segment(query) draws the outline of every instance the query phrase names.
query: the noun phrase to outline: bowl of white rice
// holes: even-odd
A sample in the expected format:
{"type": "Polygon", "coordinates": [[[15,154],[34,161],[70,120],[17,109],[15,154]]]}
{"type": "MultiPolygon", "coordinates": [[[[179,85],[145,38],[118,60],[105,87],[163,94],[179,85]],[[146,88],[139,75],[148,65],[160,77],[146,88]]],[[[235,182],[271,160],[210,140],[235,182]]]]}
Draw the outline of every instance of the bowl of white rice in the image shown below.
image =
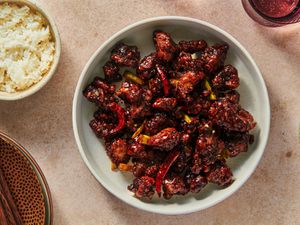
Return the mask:
{"type": "Polygon", "coordinates": [[[61,50],[61,45],[58,30],[53,20],[45,9],[34,1],[22,0],[0,0],[0,100],[14,100],[21,99],[33,94],[42,88],[51,78],[55,72],[60,58],[61,50]]]}

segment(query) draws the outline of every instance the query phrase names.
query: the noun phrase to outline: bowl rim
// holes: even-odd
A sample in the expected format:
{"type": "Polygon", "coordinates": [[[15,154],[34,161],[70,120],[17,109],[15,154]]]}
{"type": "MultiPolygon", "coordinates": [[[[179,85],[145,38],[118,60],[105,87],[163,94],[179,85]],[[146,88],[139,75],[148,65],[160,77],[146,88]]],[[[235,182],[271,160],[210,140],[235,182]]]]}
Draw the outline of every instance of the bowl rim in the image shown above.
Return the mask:
{"type": "Polygon", "coordinates": [[[269,138],[271,114],[269,96],[263,77],[256,63],[248,51],[230,34],[215,25],[205,21],[189,17],[179,16],[161,16],[157,17],[153,17],[144,19],[133,23],[125,27],[113,35],[104,42],[100,46],[92,55],[84,67],[81,73],[78,81],[76,87],[73,99],[72,112],[72,117],[73,131],[78,148],[79,151],[83,160],[90,171],[100,184],[113,195],[124,202],[134,207],[148,212],[166,215],[174,215],[187,214],[203,210],[213,206],[222,201],[230,197],[234,193],[240,189],[253,173],[261,160],[269,138]],[[262,86],[263,95],[267,104],[265,105],[266,123],[265,130],[266,128],[266,135],[260,139],[261,152],[258,152],[257,161],[253,163],[254,165],[253,170],[251,171],[240,179],[240,184],[215,201],[212,201],[204,206],[200,204],[199,206],[189,209],[185,209],[185,207],[181,207],[181,210],[166,211],[153,207],[141,207],[130,201],[126,201],[121,194],[114,192],[112,188],[98,175],[89,162],[84,149],[81,144],[77,121],[77,108],[78,102],[81,92],[81,85],[91,64],[94,62],[98,54],[112,41],[125,32],[147,23],[158,21],[186,21],[200,24],[216,31],[226,37],[243,52],[253,67],[262,86]]]}
{"type": "Polygon", "coordinates": [[[4,92],[0,92],[0,100],[9,101],[17,100],[22,99],[31,95],[32,95],[37,92],[46,85],[56,72],[61,56],[61,42],[58,28],[54,20],[50,14],[40,3],[35,0],[0,0],[0,4],[2,4],[6,2],[19,4],[26,5],[32,9],[39,12],[40,13],[45,17],[49,24],[49,26],[51,30],[55,40],[55,52],[53,61],[49,71],[42,77],[42,79],[28,88],[19,92],[10,93],[4,92]]]}
{"type": "MultiPolygon", "coordinates": [[[[20,144],[14,139],[9,136],[5,133],[1,131],[0,132],[0,138],[2,138],[10,143],[15,146],[18,151],[21,152],[33,167],[34,170],[38,177],[39,182],[42,187],[44,193],[45,203],[45,204],[48,203],[49,213],[48,218],[49,216],[49,224],[46,225],[52,225],[53,223],[53,204],[52,200],[51,193],[48,183],[45,176],[42,171],[38,164],[31,154],[20,144]]],[[[45,222],[47,222],[46,219],[45,222]]]]}

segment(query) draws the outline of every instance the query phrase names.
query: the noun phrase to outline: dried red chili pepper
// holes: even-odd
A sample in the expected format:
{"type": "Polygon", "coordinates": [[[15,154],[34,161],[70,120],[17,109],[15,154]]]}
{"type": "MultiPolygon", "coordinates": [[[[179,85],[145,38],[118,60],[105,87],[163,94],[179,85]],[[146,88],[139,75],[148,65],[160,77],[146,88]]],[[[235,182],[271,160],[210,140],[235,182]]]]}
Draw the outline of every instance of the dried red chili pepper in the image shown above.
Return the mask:
{"type": "Polygon", "coordinates": [[[163,164],[161,165],[156,177],[156,192],[157,192],[160,197],[161,195],[161,188],[163,180],[170,168],[176,160],[180,154],[180,151],[172,151],[167,157],[163,164]]]}
{"type": "Polygon", "coordinates": [[[166,75],[164,67],[161,67],[163,66],[157,64],[156,67],[159,77],[160,76],[163,86],[164,95],[167,96],[170,94],[170,87],[168,79],[166,75]]]}
{"type": "Polygon", "coordinates": [[[125,115],[125,110],[118,104],[114,102],[113,102],[109,104],[108,107],[113,113],[116,113],[118,119],[118,123],[116,127],[110,131],[110,135],[113,135],[117,133],[122,130],[125,126],[126,122],[125,115]]]}

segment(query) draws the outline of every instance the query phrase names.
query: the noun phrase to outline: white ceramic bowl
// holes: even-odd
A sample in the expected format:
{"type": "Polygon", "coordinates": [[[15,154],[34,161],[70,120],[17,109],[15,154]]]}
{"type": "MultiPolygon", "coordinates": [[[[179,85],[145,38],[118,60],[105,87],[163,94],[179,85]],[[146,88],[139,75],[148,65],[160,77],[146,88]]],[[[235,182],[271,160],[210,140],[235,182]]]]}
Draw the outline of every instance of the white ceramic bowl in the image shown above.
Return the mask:
{"type": "Polygon", "coordinates": [[[190,213],[204,209],[214,205],[228,197],[241,187],[254,171],[260,160],[267,142],[269,132],[270,120],[270,108],[267,90],[261,74],[253,59],[240,43],[229,34],[217,27],[206,22],[191,18],[172,16],[166,17],[159,17],[147,19],[133,24],[123,29],[115,34],[104,43],[93,55],[87,63],[83,70],[78,82],[73,101],[73,127],[76,140],[81,155],[84,161],[92,173],[101,184],[109,191],[117,197],[127,203],[140,209],[152,212],[169,215],[190,213]],[[220,189],[213,185],[208,185],[201,193],[184,196],[174,197],[170,200],[155,198],[151,201],[142,201],[134,197],[132,193],[127,190],[127,186],[132,180],[132,176],[121,172],[115,172],[111,171],[110,161],[105,152],[103,144],[94,134],[90,128],[89,123],[95,110],[95,106],[86,100],[82,94],[83,89],[88,85],[97,74],[102,74],[102,66],[108,58],[112,47],[119,41],[138,46],[141,51],[142,55],[149,53],[154,50],[152,38],[152,32],[156,29],[161,29],[171,34],[175,41],[193,39],[199,39],[203,38],[211,43],[226,41],[230,46],[230,50],[226,62],[234,65],[238,69],[241,82],[239,89],[241,96],[241,105],[252,113],[257,122],[257,127],[253,132],[255,136],[255,141],[248,151],[229,161],[229,165],[232,169],[236,181],[226,189],[220,189]]]}
{"type": "Polygon", "coordinates": [[[40,89],[46,85],[46,84],[52,77],[55,73],[58,65],[61,53],[61,44],[58,29],[53,19],[47,11],[39,3],[34,0],[0,0],[0,4],[4,2],[16,3],[16,4],[29,6],[33,10],[37,11],[46,18],[50,26],[49,27],[55,42],[55,53],[53,62],[51,67],[47,74],[45,74],[41,80],[27,89],[13,93],[1,92],[0,90],[0,100],[16,100],[24,98],[33,94],[40,90],[40,89]]]}

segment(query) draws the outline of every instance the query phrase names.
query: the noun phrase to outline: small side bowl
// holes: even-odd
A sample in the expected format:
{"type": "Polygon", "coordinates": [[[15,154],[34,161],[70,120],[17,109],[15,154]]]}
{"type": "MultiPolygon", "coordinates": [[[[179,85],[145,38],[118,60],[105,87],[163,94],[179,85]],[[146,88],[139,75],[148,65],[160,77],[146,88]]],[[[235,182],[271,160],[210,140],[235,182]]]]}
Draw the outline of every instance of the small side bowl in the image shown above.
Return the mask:
{"type": "Polygon", "coordinates": [[[165,16],[146,19],[135,23],[126,27],[112,36],[98,48],[87,63],[82,72],[77,85],[73,101],[73,128],[76,140],[81,156],[95,178],[111,193],[123,201],[137,208],[147,211],[156,213],[169,215],[184,214],[190,213],[208,208],[224,200],[234,193],[244,184],[254,171],[258,164],[263,154],[268,139],[270,124],[270,107],[268,93],[262,76],[255,62],[245,48],[234,38],[226,32],[215,26],[204,21],[191,18],[175,16],[165,16]],[[95,76],[103,74],[102,67],[109,58],[111,50],[116,43],[120,41],[124,42],[130,45],[136,45],[141,52],[142,57],[154,50],[152,35],[152,31],[159,29],[169,32],[176,42],[182,40],[205,39],[210,45],[214,43],[227,42],[230,48],[225,64],[232,64],[238,69],[240,78],[240,86],[238,90],[241,95],[241,105],[253,115],[256,120],[257,125],[252,133],[255,135],[255,141],[249,148],[248,152],[241,154],[232,160],[228,160],[228,164],[232,170],[235,180],[232,185],[224,189],[220,189],[213,185],[207,185],[201,193],[177,197],[167,200],[160,198],[154,198],[150,201],[143,201],[134,197],[132,192],[128,191],[127,186],[133,181],[133,176],[119,172],[111,172],[110,161],[106,154],[104,144],[95,135],[89,126],[89,122],[92,118],[96,107],[85,99],[82,93],[85,87],[92,81],[95,76]]]}
{"type": "Polygon", "coordinates": [[[54,59],[52,63],[51,67],[47,74],[45,74],[41,80],[27,89],[18,92],[12,93],[0,92],[0,100],[17,100],[22,99],[35,93],[45,86],[46,84],[52,77],[55,73],[60,59],[61,51],[61,43],[58,29],[54,21],[54,20],[47,11],[47,10],[34,0],[0,0],[0,4],[7,2],[10,3],[15,3],[19,5],[26,5],[35,11],[39,12],[40,13],[45,17],[49,24],[49,27],[55,42],[55,52],[54,59]]]}

